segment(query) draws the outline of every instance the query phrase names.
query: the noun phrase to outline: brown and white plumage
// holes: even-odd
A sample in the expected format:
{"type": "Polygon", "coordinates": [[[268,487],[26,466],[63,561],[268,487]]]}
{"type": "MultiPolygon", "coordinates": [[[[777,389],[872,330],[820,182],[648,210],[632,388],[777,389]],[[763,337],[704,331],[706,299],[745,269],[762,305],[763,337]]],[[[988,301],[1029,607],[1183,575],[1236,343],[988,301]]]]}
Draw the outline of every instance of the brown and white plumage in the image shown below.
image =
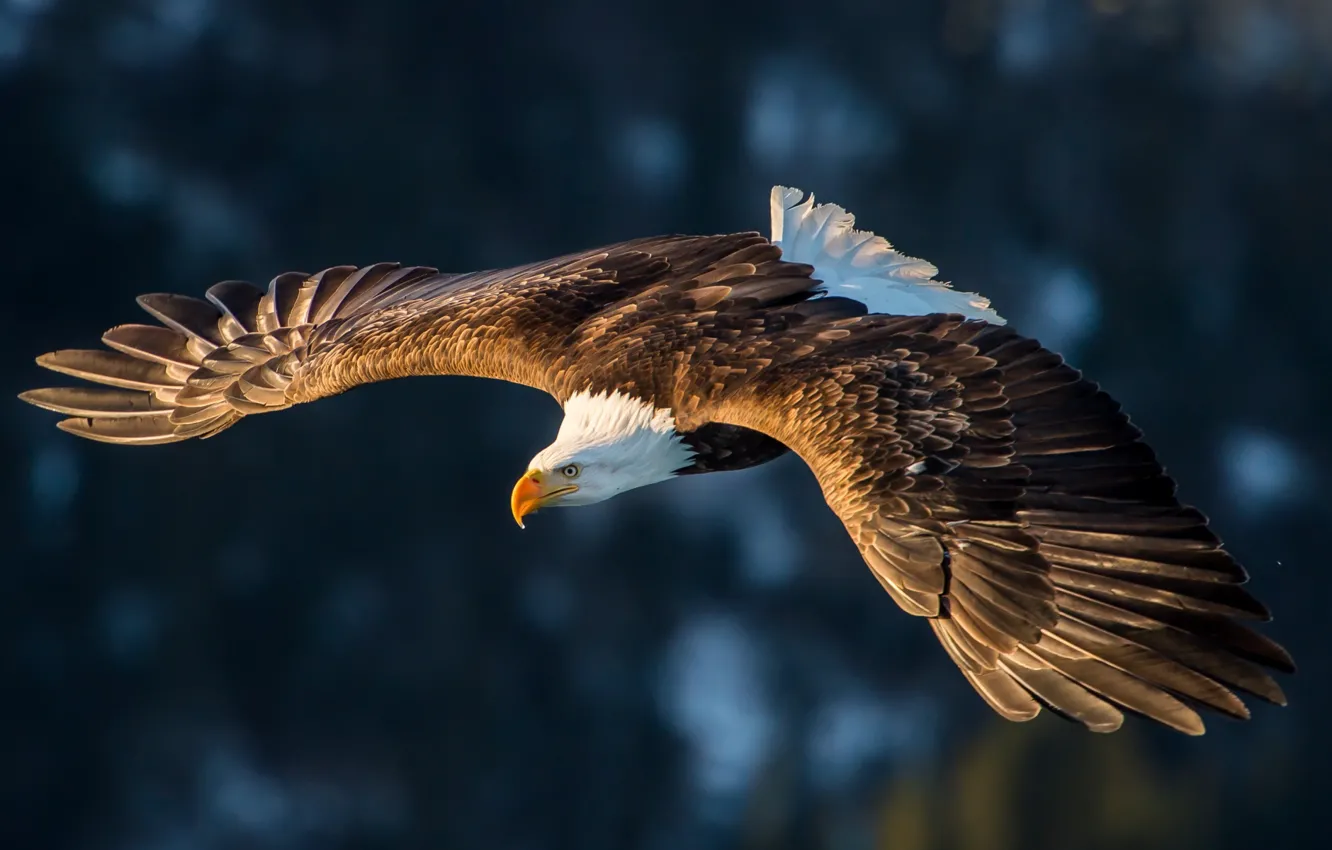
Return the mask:
{"type": "Polygon", "coordinates": [[[845,211],[779,188],[773,192],[773,239],[755,233],[637,240],[514,269],[459,275],[387,264],[278,276],[265,291],[232,281],[209,288],[204,300],[172,295],[143,295],[139,303],[163,325],[121,325],[102,337],[111,351],[60,351],[38,358],[41,365],[106,387],[30,390],[23,399],[67,415],[59,427],[92,440],[149,445],[217,434],[247,415],[278,410],[380,380],[426,374],[472,375],[522,383],[551,393],[567,410],[560,433],[514,489],[516,519],[538,506],[587,504],[676,475],[753,467],[793,449],[808,465],[878,581],[905,612],[925,618],[973,687],[1004,717],[1025,721],[1047,705],[1099,732],[1119,728],[1125,708],[1191,734],[1203,732],[1198,707],[1247,718],[1239,692],[1285,703],[1271,672],[1294,669],[1286,651],[1245,624],[1269,615],[1242,586],[1246,576],[1195,510],[1176,501],[1173,483],[1115,402],[1053,353],[1006,327],[984,299],[933,281],[934,266],[899,254],[880,238],[856,232],[845,211]]]}

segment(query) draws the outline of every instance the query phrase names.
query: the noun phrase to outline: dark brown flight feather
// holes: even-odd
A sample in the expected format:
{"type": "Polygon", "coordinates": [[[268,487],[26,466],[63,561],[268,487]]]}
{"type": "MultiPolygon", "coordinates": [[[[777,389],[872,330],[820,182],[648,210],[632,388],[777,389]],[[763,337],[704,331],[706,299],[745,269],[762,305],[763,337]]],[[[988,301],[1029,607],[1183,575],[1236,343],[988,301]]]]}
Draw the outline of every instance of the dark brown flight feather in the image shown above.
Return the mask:
{"type": "Polygon", "coordinates": [[[231,281],[210,287],[204,299],[154,293],[138,303],[164,326],[121,325],[103,336],[110,351],[59,351],[38,358],[40,366],[107,387],[36,389],[20,397],[66,416],[60,428],[90,439],[129,445],[212,437],[247,415],[275,411],[375,381],[425,374],[475,375],[526,384],[565,400],[574,392],[618,389],[674,412],[678,429],[697,457],[682,474],[753,467],[793,449],[808,465],[879,583],[906,612],[926,618],[965,677],[996,711],[1013,721],[1031,719],[1044,705],[1099,732],[1117,729],[1129,710],[1193,735],[1204,731],[1198,708],[1248,718],[1240,693],[1285,703],[1271,672],[1294,670],[1289,654],[1247,625],[1268,613],[1245,589],[1246,573],[1223,549],[1201,513],[1176,501],[1173,484],[1116,403],[1054,353],[1009,329],[952,315],[870,316],[858,301],[816,296],[811,266],[782,261],[780,249],[756,233],[644,239],[513,269],[457,275],[391,264],[279,275],[265,290],[231,281]]]}

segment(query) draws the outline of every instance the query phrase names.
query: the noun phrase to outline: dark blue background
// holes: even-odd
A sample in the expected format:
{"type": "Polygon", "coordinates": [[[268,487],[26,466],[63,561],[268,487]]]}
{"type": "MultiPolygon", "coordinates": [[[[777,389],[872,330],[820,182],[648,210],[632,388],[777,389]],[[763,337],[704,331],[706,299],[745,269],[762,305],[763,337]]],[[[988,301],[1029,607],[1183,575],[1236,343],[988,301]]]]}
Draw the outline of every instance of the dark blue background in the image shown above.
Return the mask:
{"type": "Polygon", "coordinates": [[[1120,399],[1246,566],[1300,667],[1284,711],[1260,705],[1251,724],[1218,720],[1196,741],[1131,720],[1119,734],[1099,738],[1049,716],[1018,726],[993,717],[924,629],[881,593],[799,462],[669,483],[578,511],[543,513],[519,533],[506,511],[509,486],[558,427],[559,408],[532,390],[445,377],[384,384],[236,427],[214,440],[147,449],[98,446],[56,432],[53,416],[10,400],[0,416],[5,549],[0,591],[0,846],[62,850],[211,850],[215,848],[887,848],[1306,847],[1323,823],[1328,747],[1328,314],[1332,235],[1332,3],[1154,0],[677,0],[673,2],[363,2],[359,0],[3,0],[0,4],[0,161],[3,396],[50,381],[30,358],[55,347],[91,347],[109,325],[142,320],[132,296],[162,290],[197,294],[216,280],[394,259],[460,271],[511,265],[639,235],[767,229],[767,190],[776,181],[816,191],[966,289],[984,292],[1016,326],[1063,351],[1120,399]]]}

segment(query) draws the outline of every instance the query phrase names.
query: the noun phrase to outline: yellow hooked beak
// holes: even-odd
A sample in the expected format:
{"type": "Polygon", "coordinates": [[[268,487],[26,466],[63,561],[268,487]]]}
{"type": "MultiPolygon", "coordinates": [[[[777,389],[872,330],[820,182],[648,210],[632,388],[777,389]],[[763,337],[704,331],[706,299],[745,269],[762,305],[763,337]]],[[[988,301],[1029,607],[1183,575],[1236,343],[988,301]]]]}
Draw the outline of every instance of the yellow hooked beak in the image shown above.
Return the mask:
{"type": "Polygon", "coordinates": [[[524,528],[523,518],[543,507],[559,497],[578,490],[577,486],[571,485],[548,489],[541,471],[532,469],[526,472],[516,483],[511,495],[511,507],[514,518],[520,528],[524,528]]]}

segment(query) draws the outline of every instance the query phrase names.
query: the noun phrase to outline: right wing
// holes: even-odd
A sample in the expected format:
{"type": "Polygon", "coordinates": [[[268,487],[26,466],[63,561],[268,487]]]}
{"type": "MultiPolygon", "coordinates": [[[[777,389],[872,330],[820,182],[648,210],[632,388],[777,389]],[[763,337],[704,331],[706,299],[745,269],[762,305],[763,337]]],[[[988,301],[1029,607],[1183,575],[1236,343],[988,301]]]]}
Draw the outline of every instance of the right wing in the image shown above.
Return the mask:
{"type": "Polygon", "coordinates": [[[1248,577],[1208,528],[1204,515],[1175,499],[1174,486],[1116,402],[1052,352],[1006,328],[943,315],[901,319],[873,316],[841,321],[842,337],[788,337],[733,361],[746,379],[703,405],[698,416],[759,431],[786,444],[805,460],[880,584],[906,612],[925,618],[966,678],[997,712],[1012,720],[1030,719],[1045,705],[1099,732],[1119,728],[1126,708],[1193,735],[1203,731],[1199,705],[1242,719],[1250,715],[1236,691],[1284,705],[1285,697],[1269,671],[1294,671],[1287,651],[1246,624],[1268,619],[1268,611],[1242,587],[1248,577]]]}
{"type": "Polygon", "coordinates": [[[42,388],[21,393],[22,400],[69,417],[56,424],[64,431],[106,443],[150,445],[214,436],[248,414],[271,412],[339,393],[361,384],[412,375],[450,374],[486,377],[528,385],[561,397],[560,377],[568,362],[568,335],[589,317],[663,280],[697,273],[733,253],[765,240],[753,233],[724,236],[643,239],[512,269],[449,276],[430,268],[385,263],[359,268],[340,265],[315,274],[285,273],[273,279],[265,291],[238,280],[215,284],[200,299],[174,294],[143,294],[137,302],[162,325],[125,324],[111,329],[101,339],[111,350],[60,350],[37,358],[39,366],[103,386],[42,388]]]}

